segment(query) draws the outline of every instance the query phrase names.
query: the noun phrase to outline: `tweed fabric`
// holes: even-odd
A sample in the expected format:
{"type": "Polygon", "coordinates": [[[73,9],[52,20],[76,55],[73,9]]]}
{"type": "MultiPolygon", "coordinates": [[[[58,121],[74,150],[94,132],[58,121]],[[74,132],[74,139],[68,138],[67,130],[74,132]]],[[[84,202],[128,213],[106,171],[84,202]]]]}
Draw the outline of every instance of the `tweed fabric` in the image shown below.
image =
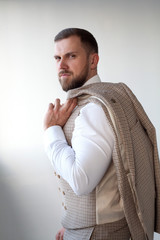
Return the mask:
{"type": "Polygon", "coordinates": [[[97,84],[92,84],[76,89],[70,91],[68,97],[77,97],[83,95],[87,95],[94,96],[104,103],[103,106],[115,134],[116,142],[113,153],[113,159],[117,177],[120,195],[122,199],[125,216],[133,239],[140,240],[142,239],[140,233],[143,229],[146,235],[146,239],[153,239],[153,230],[160,232],[160,168],[158,158],[158,153],[156,143],[155,129],[148,118],[142,107],[132,92],[126,85],[121,83],[117,84],[107,83],[95,83],[97,84]],[[118,129],[118,136],[108,110],[110,109],[116,125],[118,129]],[[126,171],[124,164],[124,160],[127,160],[129,171],[126,171]],[[125,151],[121,151],[120,143],[122,143],[125,151]],[[155,214],[155,206],[156,208],[156,217],[155,214]],[[123,142],[119,142],[120,139],[123,142]],[[156,205],[154,204],[156,199],[156,205]]]}
{"type": "Polygon", "coordinates": [[[60,186],[61,186],[63,190],[62,197],[62,207],[61,224],[62,224],[64,228],[71,229],[77,229],[90,227],[95,225],[96,223],[96,202],[95,191],[87,195],[79,196],[76,195],[71,188],[68,183],[61,178],[60,179],[60,186]]]}
{"type": "MultiPolygon", "coordinates": [[[[129,97],[132,101],[135,108],[138,116],[144,128],[148,135],[152,145],[153,151],[153,161],[154,169],[155,187],[155,210],[156,208],[155,215],[155,219],[154,228],[155,232],[160,233],[160,168],[158,152],[156,136],[156,132],[154,127],[148,118],[149,117],[145,114],[143,114],[143,109],[130,89],[124,84],[122,84],[122,85],[129,97]]],[[[149,214],[148,217],[149,218],[150,218],[149,214]]],[[[148,226],[146,227],[149,227],[149,223],[148,226]]],[[[148,204],[149,206],[149,201],[148,204]]]]}
{"type": "MultiPolygon", "coordinates": [[[[96,225],[95,227],[89,228],[83,229],[66,229],[64,235],[64,240],[107,240],[129,240],[131,235],[130,234],[130,233],[127,222],[126,222],[125,218],[122,219],[113,223],[109,223],[100,225],[96,225]]],[[[141,240],[145,240],[145,237],[143,231],[141,235],[141,240]]]]}
{"type": "MultiPolygon", "coordinates": [[[[90,240],[129,240],[131,236],[128,226],[127,222],[126,221],[124,217],[122,220],[114,222],[114,223],[98,225],[95,227],[91,237],[90,240]]],[[[144,234],[142,231],[141,240],[145,240],[144,235],[144,234]]]]}
{"type": "Polygon", "coordinates": [[[89,240],[91,237],[92,233],[94,229],[94,227],[89,227],[91,228],[74,229],[67,229],[65,230],[63,240],[89,240]]]}

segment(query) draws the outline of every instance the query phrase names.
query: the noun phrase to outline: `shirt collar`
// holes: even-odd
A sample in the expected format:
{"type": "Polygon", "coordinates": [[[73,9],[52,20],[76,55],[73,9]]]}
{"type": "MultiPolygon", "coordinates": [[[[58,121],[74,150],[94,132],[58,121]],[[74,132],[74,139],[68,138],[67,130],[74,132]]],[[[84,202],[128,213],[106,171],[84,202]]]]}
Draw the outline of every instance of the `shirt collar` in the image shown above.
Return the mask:
{"type": "Polygon", "coordinates": [[[99,75],[96,75],[94,76],[85,82],[83,86],[89,85],[89,84],[101,82],[99,75]]]}
{"type": "MultiPolygon", "coordinates": [[[[94,76],[85,82],[85,84],[81,87],[91,84],[101,82],[99,75],[96,75],[94,76]]],[[[76,89],[72,89],[67,92],[67,99],[69,99],[71,95],[79,89],[80,88],[74,88],[76,89]]],[[[80,98],[86,98],[86,96],[83,97],[83,96],[80,98]]]]}

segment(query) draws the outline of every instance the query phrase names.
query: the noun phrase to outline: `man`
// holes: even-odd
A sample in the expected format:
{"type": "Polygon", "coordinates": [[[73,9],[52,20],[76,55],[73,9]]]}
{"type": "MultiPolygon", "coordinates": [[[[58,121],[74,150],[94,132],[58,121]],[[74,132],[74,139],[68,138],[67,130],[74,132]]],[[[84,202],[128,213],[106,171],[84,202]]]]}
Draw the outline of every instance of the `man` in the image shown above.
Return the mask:
{"type": "MultiPolygon", "coordinates": [[[[143,110],[136,99],[126,85],[122,84],[117,85],[100,83],[100,79],[97,73],[97,66],[99,58],[98,53],[98,46],[96,41],[92,34],[85,30],[74,28],[62,30],[55,38],[55,56],[56,64],[59,80],[63,90],[68,92],[68,100],[62,105],[59,99],[56,99],[54,104],[50,104],[44,120],[45,138],[45,147],[47,154],[53,165],[61,185],[59,189],[62,195],[63,200],[62,205],[62,222],[63,228],[56,234],[56,239],[76,239],[74,240],[83,239],[116,240],[120,239],[127,240],[131,237],[137,240],[152,239],[154,228],[155,189],[160,182],[158,175],[159,171],[158,155],[153,163],[153,150],[151,141],[139,123],[141,119],[145,119],[143,124],[147,123],[152,132],[155,132],[143,110]],[[139,147],[137,143],[139,136],[143,136],[143,144],[142,149],[148,149],[143,160],[139,151],[139,147]],[[150,207],[148,211],[143,214],[141,197],[144,200],[143,194],[146,194],[147,200],[144,204],[148,210],[148,203],[150,207]],[[141,179],[143,169],[138,165],[141,160],[146,165],[145,174],[141,179]],[[141,189],[146,182],[150,182],[151,192],[141,189]],[[146,219],[149,213],[151,221],[146,219]],[[157,172],[153,173],[156,165],[157,172]],[[155,181],[154,173],[157,176],[155,181]]],[[[159,223],[157,225],[156,231],[159,231],[159,223]]],[[[157,153],[156,146],[155,142],[155,150],[157,153]]]]}

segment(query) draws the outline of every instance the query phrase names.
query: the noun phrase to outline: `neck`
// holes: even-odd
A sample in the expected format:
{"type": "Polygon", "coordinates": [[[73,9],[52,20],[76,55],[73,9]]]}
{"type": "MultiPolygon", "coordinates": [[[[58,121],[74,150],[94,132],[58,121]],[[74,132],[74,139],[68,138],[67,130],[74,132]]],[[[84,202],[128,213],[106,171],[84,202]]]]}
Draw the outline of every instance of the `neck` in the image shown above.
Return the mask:
{"type": "Polygon", "coordinates": [[[89,75],[86,80],[86,82],[93,77],[97,75],[97,69],[93,71],[89,74],[89,75]]]}

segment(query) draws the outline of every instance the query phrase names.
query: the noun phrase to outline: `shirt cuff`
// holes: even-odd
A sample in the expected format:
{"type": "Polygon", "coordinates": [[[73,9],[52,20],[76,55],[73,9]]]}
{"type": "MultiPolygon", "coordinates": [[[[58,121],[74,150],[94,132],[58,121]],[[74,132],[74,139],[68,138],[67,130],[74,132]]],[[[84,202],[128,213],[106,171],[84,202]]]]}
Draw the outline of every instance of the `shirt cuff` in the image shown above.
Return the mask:
{"type": "Polygon", "coordinates": [[[64,133],[61,127],[57,125],[53,126],[52,126],[46,129],[44,133],[44,142],[45,148],[47,147],[54,142],[58,140],[66,140],[64,133]]]}

